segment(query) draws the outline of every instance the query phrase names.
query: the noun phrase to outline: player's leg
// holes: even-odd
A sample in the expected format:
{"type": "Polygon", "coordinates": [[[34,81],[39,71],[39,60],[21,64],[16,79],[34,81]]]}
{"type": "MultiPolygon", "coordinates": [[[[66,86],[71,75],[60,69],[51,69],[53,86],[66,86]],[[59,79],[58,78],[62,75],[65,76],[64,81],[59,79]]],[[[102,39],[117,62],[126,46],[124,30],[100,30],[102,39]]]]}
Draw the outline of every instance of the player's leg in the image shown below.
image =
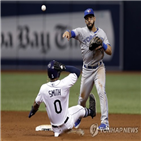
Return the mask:
{"type": "Polygon", "coordinates": [[[89,70],[83,69],[82,74],[81,80],[80,91],[78,102],[78,104],[84,107],[86,107],[86,102],[89,96],[89,94],[90,94],[94,84],[93,80],[94,74],[92,69],[91,71],[89,70]]]}
{"type": "Polygon", "coordinates": [[[85,108],[79,105],[75,106],[73,106],[69,108],[69,116],[70,114],[73,118],[73,121],[76,122],[78,118],[83,118],[85,115],[85,108]]]}
{"type": "Polygon", "coordinates": [[[91,95],[90,94],[89,108],[86,108],[85,106],[85,108],[80,105],[74,106],[69,108],[69,115],[71,116],[73,120],[73,125],[77,120],[79,118],[84,118],[88,116],[91,116],[93,118],[96,114],[95,108],[96,106],[95,98],[91,95]]]}
{"type": "Polygon", "coordinates": [[[56,137],[57,137],[61,134],[65,132],[67,132],[71,130],[73,128],[74,124],[78,118],[83,118],[84,116],[84,118],[88,116],[91,116],[92,118],[94,117],[96,112],[95,109],[95,98],[91,95],[90,94],[90,99],[92,99],[88,102],[90,102],[89,104],[89,108],[85,108],[80,105],[77,105],[69,108],[68,111],[68,117],[66,122],[65,120],[65,122],[62,126],[56,127],[53,128],[55,138],[56,137]]]}
{"type": "MultiPolygon", "coordinates": [[[[80,92],[78,102],[78,104],[84,107],[86,107],[86,102],[91,91],[94,83],[93,82],[93,73],[94,75],[93,71],[88,71],[84,69],[83,68],[81,80],[80,92]]],[[[78,119],[75,123],[75,128],[78,128],[80,124],[81,120],[82,119],[78,119]]]]}
{"type": "Polygon", "coordinates": [[[97,73],[95,79],[95,84],[97,91],[97,92],[99,96],[100,101],[101,115],[101,126],[100,124],[99,128],[103,128],[104,130],[108,130],[109,128],[108,113],[108,103],[107,96],[105,90],[105,78],[106,80],[105,76],[106,78],[105,73],[105,68],[104,63],[103,66],[102,64],[100,68],[99,66],[99,68],[96,73],[97,73]]]}
{"type": "Polygon", "coordinates": [[[79,105],[71,107],[68,109],[68,117],[69,117],[66,123],[61,126],[57,127],[53,127],[54,135],[56,137],[60,136],[59,135],[72,129],[76,120],[79,118],[83,118],[84,117],[86,112],[84,107],[83,107],[79,105]]]}

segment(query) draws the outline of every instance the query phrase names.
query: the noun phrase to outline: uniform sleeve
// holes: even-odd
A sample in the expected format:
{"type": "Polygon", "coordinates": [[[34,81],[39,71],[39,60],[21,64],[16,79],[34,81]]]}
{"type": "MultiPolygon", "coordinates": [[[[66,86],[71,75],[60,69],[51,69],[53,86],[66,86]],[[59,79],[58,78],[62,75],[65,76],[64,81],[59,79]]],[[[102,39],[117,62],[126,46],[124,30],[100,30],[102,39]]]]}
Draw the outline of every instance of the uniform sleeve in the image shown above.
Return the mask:
{"type": "Polygon", "coordinates": [[[110,44],[107,37],[106,33],[103,31],[103,35],[104,35],[103,41],[105,44],[109,44],[110,46],[110,44]]]}
{"type": "Polygon", "coordinates": [[[70,73],[68,76],[61,80],[65,87],[68,88],[72,87],[76,82],[78,78],[76,74],[74,73],[70,73]]]}
{"type": "Polygon", "coordinates": [[[35,100],[35,101],[39,106],[41,102],[42,103],[43,102],[42,97],[42,85],[37,96],[35,100]]]}
{"type": "Polygon", "coordinates": [[[81,28],[75,28],[77,29],[73,29],[72,32],[74,32],[74,35],[72,37],[74,38],[79,36],[80,34],[81,28]]]}

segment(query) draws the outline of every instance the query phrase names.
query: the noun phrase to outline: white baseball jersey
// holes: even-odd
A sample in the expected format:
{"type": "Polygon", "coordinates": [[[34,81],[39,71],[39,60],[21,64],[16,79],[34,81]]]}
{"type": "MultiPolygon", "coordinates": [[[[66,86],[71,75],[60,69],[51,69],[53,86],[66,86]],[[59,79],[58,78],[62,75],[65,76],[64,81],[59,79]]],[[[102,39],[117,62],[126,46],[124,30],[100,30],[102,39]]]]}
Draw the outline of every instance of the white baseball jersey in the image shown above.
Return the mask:
{"type": "Polygon", "coordinates": [[[35,100],[36,103],[39,104],[42,102],[45,104],[47,113],[49,118],[52,125],[54,125],[58,126],[63,124],[66,119],[67,115],[68,115],[69,97],[70,88],[77,80],[77,75],[74,73],[70,73],[68,76],[61,80],[58,80],[53,82],[49,82],[45,84],[42,85],[38,94],[35,100]]]}
{"type": "Polygon", "coordinates": [[[83,59],[83,63],[86,65],[93,66],[98,62],[103,59],[104,55],[104,51],[103,50],[91,51],[89,49],[89,44],[91,39],[96,36],[100,37],[105,44],[110,44],[107,38],[106,34],[101,28],[97,28],[97,31],[96,32],[90,31],[87,27],[86,25],[86,27],[78,28],[71,30],[75,32],[75,35],[78,40],[79,40],[80,44],[82,57],[83,59]]]}

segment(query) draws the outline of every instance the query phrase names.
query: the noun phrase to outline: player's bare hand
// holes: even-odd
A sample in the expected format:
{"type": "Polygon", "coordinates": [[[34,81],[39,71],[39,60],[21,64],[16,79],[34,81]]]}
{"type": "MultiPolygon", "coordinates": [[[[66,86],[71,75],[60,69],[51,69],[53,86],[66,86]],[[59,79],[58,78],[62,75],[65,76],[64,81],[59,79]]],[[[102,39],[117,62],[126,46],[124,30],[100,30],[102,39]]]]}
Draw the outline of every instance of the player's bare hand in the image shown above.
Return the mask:
{"type": "Polygon", "coordinates": [[[68,42],[71,37],[71,33],[67,31],[65,31],[62,37],[64,38],[65,36],[68,40],[68,42]]]}

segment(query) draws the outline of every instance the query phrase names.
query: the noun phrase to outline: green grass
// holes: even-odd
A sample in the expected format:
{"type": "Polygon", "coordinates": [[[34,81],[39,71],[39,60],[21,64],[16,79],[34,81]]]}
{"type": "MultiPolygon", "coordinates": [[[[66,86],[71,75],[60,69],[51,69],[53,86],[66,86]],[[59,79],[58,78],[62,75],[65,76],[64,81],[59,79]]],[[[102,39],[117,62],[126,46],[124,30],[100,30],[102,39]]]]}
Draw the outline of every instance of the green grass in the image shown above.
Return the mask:
{"type": "MultiPolygon", "coordinates": [[[[1,110],[24,111],[30,111],[32,105],[37,95],[41,85],[47,82],[47,78],[46,73],[1,73],[1,110]]],[[[121,73],[117,74],[112,74],[108,73],[106,76],[106,91],[108,99],[109,109],[109,113],[122,113],[137,114],[141,114],[141,104],[140,106],[141,98],[141,85],[140,81],[141,75],[139,74],[129,74],[129,73],[125,75],[121,73]]],[[[69,102],[70,100],[70,106],[76,105],[78,101],[79,92],[80,84],[80,78],[79,78],[75,85],[71,88],[69,102]]],[[[92,91],[94,94],[96,98],[97,102],[97,112],[101,113],[100,112],[100,109],[99,98],[95,88],[95,86],[92,91]]],[[[44,104],[41,104],[40,110],[45,112],[44,104]]],[[[63,72],[61,78],[65,77],[68,74],[63,72]]],[[[88,101],[87,103],[87,108],[88,106],[88,101]]]]}
{"type": "Polygon", "coordinates": [[[141,113],[140,108],[141,97],[140,88],[141,85],[140,80],[140,75],[135,75],[131,74],[125,75],[121,74],[123,75],[108,75],[107,78],[107,82],[106,87],[109,103],[109,111],[112,113],[141,113]]]}

